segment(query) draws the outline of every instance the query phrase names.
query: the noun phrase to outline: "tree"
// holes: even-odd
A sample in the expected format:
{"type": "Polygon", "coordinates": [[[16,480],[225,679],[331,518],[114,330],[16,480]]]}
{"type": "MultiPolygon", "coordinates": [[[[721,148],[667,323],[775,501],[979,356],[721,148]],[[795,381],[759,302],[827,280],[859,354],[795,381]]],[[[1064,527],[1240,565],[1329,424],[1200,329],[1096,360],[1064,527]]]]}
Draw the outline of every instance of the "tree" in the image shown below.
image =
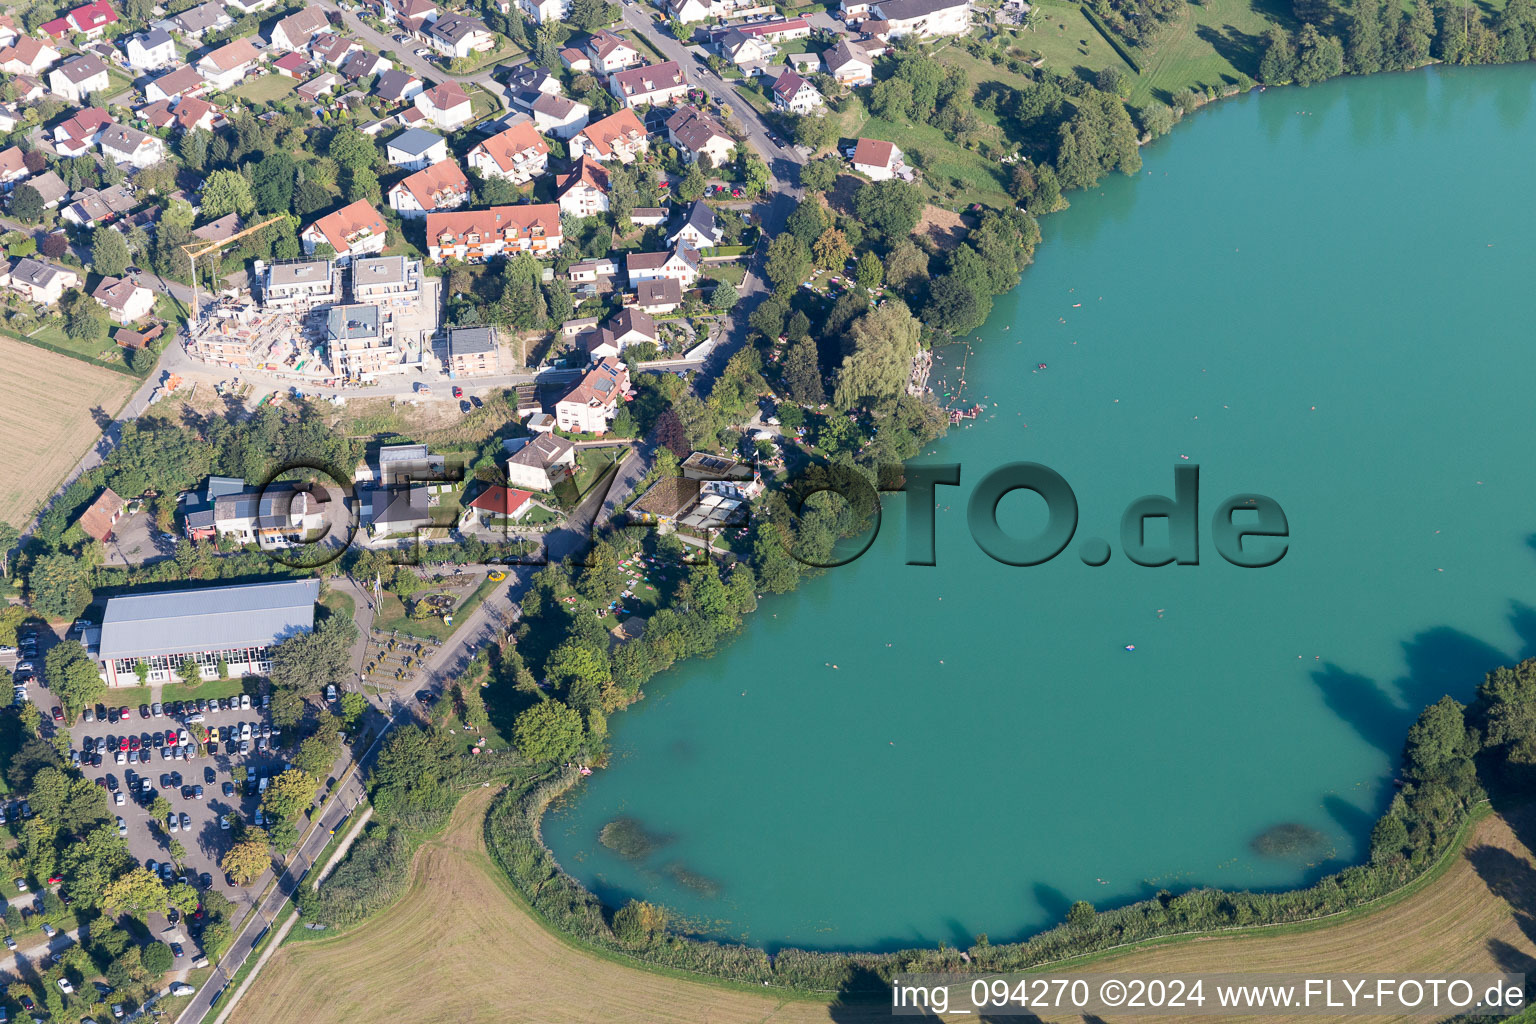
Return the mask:
{"type": "Polygon", "coordinates": [[[150,913],[164,910],[167,904],[167,891],[160,878],[141,866],[107,885],[102,896],[102,908],[113,914],[123,913],[143,919],[150,913]]]}
{"type": "Polygon", "coordinates": [[[1308,24],[1303,26],[1298,38],[1295,80],[1298,85],[1307,86],[1335,77],[1343,73],[1343,50],[1338,40],[1321,34],[1314,25],[1308,24]]]}
{"type": "Polygon", "coordinates": [[[378,161],[378,149],[373,140],[353,125],[344,125],[336,130],[332,135],[328,145],[327,154],[340,166],[345,170],[351,171],[361,168],[374,169],[378,161]]]}
{"type": "Polygon", "coordinates": [[[89,568],[79,559],[63,553],[38,556],[27,576],[29,603],[39,614],[51,619],[71,618],[91,599],[87,583],[89,568]]]}
{"type": "Polygon", "coordinates": [[[13,217],[26,223],[37,223],[41,218],[45,209],[45,202],[40,192],[33,185],[21,184],[13,191],[10,212],[13,217]]]}
{"type": "Polygon", "coordinates": [[[721,311],[727,311],[733,308],[739,300],[738,291],[730,281],[720,281],[715,286],[710,297],[710,304],[713,309],[721,311]]]}
{"type": "Polygon", "coordinates": [[[349,730],[355,727],[368,706],[366,697],[361,693],[354,691],[347,691],[341,695],[340,706],[343,726],[349,730]]]}
{"type": "Polygon", "coordinates": [[[1259,66],[1258,75],[1260,81],[1270,85],[1284,84],[1291,81],[1296,72],[1296,56],[1289,33],[1279,28],[1270,28],[1266,34],[1266,47],[1259,66]]]}
{"type": "Polygon", "coordinates": [[[1469,732],[1464,715],[1464,706],[1450,696],[1445,696],[1438,702],[1426,708],[1408,732],[1403,756],[1405,772],[1417,781],[1446,776],[1452,762],[1467,759],[1477,752],[1476,737],[1469,732]]]}
{"type": "Polygon", "coordinates": [[[573,709],[559,700],[544,700],[521,712],[514,721],[513,732],[514,744],[524,757],[536,763],[549,763],[561,761],[575,752],[581,743],[583,732],[582,717],[573,709]]]}
{"type": "Polygon", "coordinates": [[[165,943],[157,941],[152,941],[143,947],[141,954],[141,962],[145,970],[152,978],[157,980],[172,968],[174,961],[173,953],[165,943]]]}
{"type": "Polygon", "coordinates": [[[1067,913],[1066,921],[1069,927],[1081,929],[1091,925],[1095,918],[1096,912],[1092,904],[1087,901],[1080,900],[1073,903],[1067,913]]]}
{"type": "Polygon", "coordinates": [[[105,277],[121,277],[132,261],[125,237],[114,227],[103,225],[95,228],[92,237],[92,264],[95,271],[105,277]]]}
{"type": "Polygon", "coordinates": [[[258,209],[264,213],[285,213],[290,211],[296,182],[294,159],[287,151],[279,149],[261,154],[261,158],[247,165],[251,175],[253,197],[258,209]]]}
{"type": "Polygon", "coordinates": [[[262,806],[265,813],[278,820],[291,819],[314,802],[318,786],[318,778],[295,767],[286,771],[270,781],[262,800],[262,806]]]}
{"type": "Polygon", "coordinates": [[[828,270],[841,270],[853,251],[842,231],[835,228],[828,228],[817,240],[813,248],[814,257],[818,266],[828,270]]]}
{"type": "Polygon", "coordinates": [[[700,199],[703,195],[707,183],[699,162],[695,161],[689,165],[688,171],[678,186],[678,195],[683,201],[691,203],[700,199]]]}
{"type": "Polygon", "coordinates": [[[861,286],[870,290],[877,288],[881,285],[884,272],[884,268],[877,256],[871,251],[867,250],[860,255],[857,263],[855,273],[856,279],[861,286]]]}
{"type": "Polygon", "coordinates": [[[800,173],[800,183],[806,191],[823,193],[832,189],[840,172],[840,165],[834,157],[823,157],[802,165],[800,173]]]}
{"type": "Polygon", "coordinates": [[[189,916],[196,912],[201,902],[199,891],[188,883],[179,882],[169,887],[167,891],[167,904],[181,911],[184,916],[189,916]]]}
{"type": "Polygon", "coordinates": [[[913,184],[896,179],[862,185],[855,195],[855,209],[860,219],[875,233],[891,243],[908,238],[920,219],[924,204],[921,191],[913,184]]]}
{"type": "Polygon", "coordinates": [[[44,236],[40,245],[40,250],[45,257],[56,260],[64,256],[69,251],[69,244],[67,236],[63,231],[53,231],[44,236]]]}
{"type": "Polygon", "coordinates": [[[186,166],[195,171],[202,171],[206,166],[211,133],[199,128],[183,135],[179,141],[178,149],[186,166]]]}
{"type": "Polygon", "coordinates": [[[773,239],[769,246],[765,268],[765,273],[776,290],[791,291],[805,279],[810,267],[810,255],[805,244],[791,234],[784,234],[773,239]]]}
{"type": "Polygon", "coordinates": [[[256,207],[250,181],[238,172],[229,170],[216,170],[206,178],[201,194],[201,213],[205,221],[217,220],[231,213],[247,215],[256,207]]]}
{"type": "Polygon", "coordinates": [[[808,336],[799,339],[791,345],[784,358],[783,365],[783,379],[788,396],[796,403],[815,406],[825,402],[826,398],[815,342],[808,336]]]}
{"type": "Polygon", "coordinates": [[[333,715],[322,715],[317,731],[302,741],[293,758],[293,766],[316,778],[327,775],[341,751],[341,742],[339,732],[340,721],[333,715]]]}
{"type": "Polygon", "coordinates": [[[106,694],[106,685],[101,679],[96,666],[78,640],[66,640],[50,649],[45,659],[45,672],[50,686],[71,719],[86,707],[94,703],[106,694]]]}
{"type": "Polygon", "coordinates": [[[808,148],[814,152],[820,150],[836,141],[838,134],[838,122],[829,117],[813,115],[796,117],[792,130],[796,144],[808,148]]]}
{"type": "Polygon", "coordinates": [[[909,376],[913,357],[917,354],[921,327],[905,305],[896,300],[876,307],[853,322],[848,331],[848,352],[837,374],[833,402],[837,408],[846,410],[866,399],[881,399],[898,395],[903,391],[909,376]]]}
{"type": "Polygon", "coordinates": [[[1372,74],[1382,69],[1383,55],[1382,8],[1381,0],[1355,0],[1351,13],[1348,41],[1348,58],[1349,70],[1355,74],[1372,74]]]}
{"type": "Polygon", "coordinates": [[[92,300],[88,299],[74,303],[65,313],[64,331],[66,336],[74,340],[90,342],[101,339],[105,334],[105,326],[101,312],[101,307],[92,300]]]}
{"type": "Polygon", "coordinates": [[[261,829],[252,829],[247,831],[247,836],[230,848],[219,863],[222,869],[235,879],[236,883],[243,886],[248,885],[265,871],[271,862],[271,854],[266,834],[261,829]]]}

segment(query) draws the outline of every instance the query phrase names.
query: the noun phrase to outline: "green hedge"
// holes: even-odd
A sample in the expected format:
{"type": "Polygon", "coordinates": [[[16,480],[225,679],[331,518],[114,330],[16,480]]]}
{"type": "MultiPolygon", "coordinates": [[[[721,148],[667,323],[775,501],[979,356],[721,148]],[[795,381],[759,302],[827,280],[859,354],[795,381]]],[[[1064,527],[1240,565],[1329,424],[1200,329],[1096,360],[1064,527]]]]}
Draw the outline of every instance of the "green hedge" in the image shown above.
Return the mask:
{"type": "Polygon", "coordinates": [[[1100,33],[1121,58],[1138,74],[1142,73],[1142,68],[1127,46],[1120,41],[1117,37],[1088,6],[1084,5],[1080,8],[1084,16],[1100,33]]]}

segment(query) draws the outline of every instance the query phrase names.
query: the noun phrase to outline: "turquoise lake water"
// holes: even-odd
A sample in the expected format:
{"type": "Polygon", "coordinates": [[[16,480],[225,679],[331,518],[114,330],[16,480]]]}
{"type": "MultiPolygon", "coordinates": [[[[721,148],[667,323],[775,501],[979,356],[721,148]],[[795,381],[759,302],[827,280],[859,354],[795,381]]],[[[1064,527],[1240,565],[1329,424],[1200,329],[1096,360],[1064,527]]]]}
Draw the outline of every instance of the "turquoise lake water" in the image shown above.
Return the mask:
{"type": "MultiPolygon", "coordinates": [[[[544,834],[564,867],[614,904],[632,895],[663,902],[717,934],[766,945],[872,949],[1017,938],[1058,921],[1072,900],[1119,904],[1168,887],[1289,887],[1361,858],[1371,823],[1389,798],[1404,731],[1420,708],[1448,691],[1466,700],[1489,667],[1536,652],[1536,433],[1531,427],[1536,209],[1528,198],[1536,151],[1536,67],[1395,74],[1250,95],[1205,110],[1146,151],[1142,174],[1111,179],[1043,223],[1046,240],[1020,288],[1000,300],[968,365],[969,393],[989,411],[936,444],[930,461],[962,463],[962,486],[939,489],[936,568],[907,567],[903,496],[888,496],[880,539],[863,558],[764,605],[726,651],[652,681],[646,700],[612,719],[614,761],[547,817],[544,834]],[[987,471],[1021,458],[1047,464],[1072,483],[1081,510],[1077,541],[1049,565],[1017,569],[989,560],[967,536],[964,504],[987,471]],[[1201,564],[1150,569],[1130,564],[1119,547],[1119,514],[1137,496],[1172,493],[1175,464],[1201,467],[1201,564]],[[1275,567],[1248,571],[1224,563],[1209,540],[1210,511],[1238,491],[1273,496],[1290,518],[1290,553],[1275,567]],[[625,814],[671,841],[636,865],[597,844],[600,827],[625,814]],[[1323,844],[1304,859],[1270,859],[1253,852],[1255,836],[1288,822],[1318,830],[1323,844]],[[1112,540],[1115,556],[1101,569],[1082,564],[1077,545],[1095,536],[1112,540]]],[[[1002,503],[1002,520],[1022,532],[1042,518],[1027,494],[1002,503]]]]}

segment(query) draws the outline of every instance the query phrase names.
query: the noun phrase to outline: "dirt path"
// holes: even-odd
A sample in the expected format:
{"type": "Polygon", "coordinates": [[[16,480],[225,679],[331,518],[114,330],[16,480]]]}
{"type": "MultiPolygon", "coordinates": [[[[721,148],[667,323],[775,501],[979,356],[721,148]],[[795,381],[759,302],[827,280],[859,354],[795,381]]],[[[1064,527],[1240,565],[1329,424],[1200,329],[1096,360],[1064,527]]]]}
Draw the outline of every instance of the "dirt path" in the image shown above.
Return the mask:
{"type": "MultiPolygon", "coordinates": [[[[395,907],[347,935],[285,946],[278,951],[231,1017],[230,1024],[399,1020],[477,1022],[711,1022],[841,1022],[890,1018],[881,1008],[859,1011],[726,989],[640,971],[568,946],[529,916],[487,854],[482,839],[483,814],[494,794],[483,789],[462,801],[446,834],[420,851],[407,893],[395,907]]],[[[1510,962],[1532,963],[1536,952],[1509,900],[1526,910],[1536,903],[1536,863],[1505,821],[1492,816],[1478,825],[1466,849],[1446,874],[1422,892],[1378,913],[1310,932],[1190,942],[1131,953],[1086,967],[1092,973],[1232,971],[1350,972],[1518,970],[1510,962]]]]}

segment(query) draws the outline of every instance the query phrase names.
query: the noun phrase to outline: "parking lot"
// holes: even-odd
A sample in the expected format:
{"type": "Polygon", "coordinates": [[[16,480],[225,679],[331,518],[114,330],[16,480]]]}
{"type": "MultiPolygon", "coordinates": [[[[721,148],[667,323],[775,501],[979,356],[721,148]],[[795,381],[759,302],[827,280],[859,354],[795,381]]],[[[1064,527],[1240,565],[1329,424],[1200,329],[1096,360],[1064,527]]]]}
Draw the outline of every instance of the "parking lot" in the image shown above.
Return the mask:
{"type": "Polygon", "coordinates": [[[229,885],[218,863],[232,844],[233,831],[224,827],[220,819],[234,811],[247,821],[254,821],[260,801],[259,777],[272,777],[283,771],[283,759],[272,751],[277,739],[255,688],[236,697],[205,703],[201,712],[190,701],[178,718],[174,701],[156,716],[153,705],[128,706],[99,703],[69,729],[73,749],[81,755],[80,771],[109,790],[110,811],[119,817],[132,854],[142,866],[153,860],[163,876],[174,879],[182,874],[200,888],[215,887],[240,904],[246,898],[241,887],[229,885]],[[179,871],[164,872],[173,838],[187,850],[179,871]],[[153,820],[149,808],[157,795],[166,798],[175,821],[153,820]],[[244,785],[236,781],[230,770],[242,765],[248,774],[244,785]]]}

